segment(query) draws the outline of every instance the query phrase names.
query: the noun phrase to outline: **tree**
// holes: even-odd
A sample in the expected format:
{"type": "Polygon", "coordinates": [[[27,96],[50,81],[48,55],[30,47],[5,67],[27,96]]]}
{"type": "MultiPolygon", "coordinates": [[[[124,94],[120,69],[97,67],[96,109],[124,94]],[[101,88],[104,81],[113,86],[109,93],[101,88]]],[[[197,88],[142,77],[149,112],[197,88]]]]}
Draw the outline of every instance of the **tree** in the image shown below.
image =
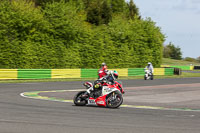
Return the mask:
{"type": "Polygon", "coordinates": [[[163,57],[166,58],[171,58],[171,52],[172,52],[170,48],[166,46],[164,46],[163,49],[163,57]]]}
{"type": "Polygon", "coordinates": [[[199,62],[200,64],[200,56],[198,58],[197,56],[197,60],[196,58],[197,62],[199,62]]]}
{"type": "Polygon", "coordinates": [[[132,19],[133,19],[137,16],[139,16],[139,10],[133,1],[134,0],[130,0],[129,5],[128,3],[129,11],[129,18],[132,19]]]}
{"type": "Polygon", "coordinates": [[[111,3],[112,11],[115,13],[123,12],[124,10],[125,5],[125,1],[123,0],[111,0],[111,3]]]}
{"type": "Polygon", "coordinates": [[[112,12],[110,7],[109,6],[107,1],[105,0],[102,5],[101,12],[102,23],[104,24],[108,24],[110,21],[112,17],[112,12]]]}
{"type": "Polygon", "coordinates": [[[173,59],[181,60],[182,58],[182,54],[181,49],[178,45],[177,47],[173,44],[170,42],[169,44],[164,47],[164,54],[163,52],[164,55],[163,56],[167,58],[169,57],[173,59]]]}
{"type": "Polygon", "coordinates": [[[0,68],[40,68],[38,69],[46,68],[50,69],[61,68],[98,68],[100,63],[105,62],[108,64],[109,68],[125,68],[144,67],[147,62],[152,62],[156,67],[160,66],[162,55],[163,41],[164,43],[165,38],[160,29],[151,19],[131,19],[127,18],[128,8],[126,8],[125,12],[116,12],[112,16],[111,0],[44,0],[41,8],[34,5],[36,4],[29,0],[12,0],[11,2],[7,0],[1,0],[0,5],[0,68]],[[94,25],[86,22],[86,15],[91,21],[94,25]],[[89,3],[87,9],[83,2],[89,3]]]}
{"type": "Polygon", "coordinates": [[[185,57],[184,60],[185,61],[193,62],[197,62],[198,61],[194,58],[189,57],[185,57]]]}
{"type": "Polygon", "coordinates": [[[112,12],[110,6],[109,6],[107,1],[106,0],[102,1],[100,0],[96,0],[92,2],[91,2],[88,8],[87,15],[87,21],[91,23],[92,24],[99,25],[104,24],[108,24],[110,21],[112,16],[112,12]]]}
{"type": "Polygon", "coordinates": [[[91,2],[91,0],[83,0],[83,2],[85,6],[86,10],[88,8],[91,2]]]}
{"type": "Polygon", "coordinates": [[[45,4],[45,3],[49,3],[63,1],[61,0],[32,0],[34,1],[36,6],[41,6],[45,4]]]}

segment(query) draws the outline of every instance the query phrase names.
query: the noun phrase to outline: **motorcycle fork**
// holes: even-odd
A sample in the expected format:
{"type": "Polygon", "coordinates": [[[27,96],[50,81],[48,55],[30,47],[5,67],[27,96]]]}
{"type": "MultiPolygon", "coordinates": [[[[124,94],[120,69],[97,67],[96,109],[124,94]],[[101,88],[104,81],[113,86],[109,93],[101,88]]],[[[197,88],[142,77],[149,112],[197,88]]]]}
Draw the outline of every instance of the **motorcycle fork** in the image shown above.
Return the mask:
{"type": "Polygon", "coordinates": [[[112,94],[112,98],[115,99],[116,99],[116,96],[114,91],[112,94]]]}

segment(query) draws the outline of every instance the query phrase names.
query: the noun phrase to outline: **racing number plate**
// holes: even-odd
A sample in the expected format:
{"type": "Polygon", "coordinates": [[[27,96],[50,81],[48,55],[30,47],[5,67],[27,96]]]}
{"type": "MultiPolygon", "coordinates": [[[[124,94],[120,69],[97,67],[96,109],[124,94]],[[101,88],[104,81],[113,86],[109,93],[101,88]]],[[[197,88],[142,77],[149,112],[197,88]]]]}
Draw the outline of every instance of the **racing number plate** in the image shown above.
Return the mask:
{"type": "Polygon", "coordinates": [[[88,105],[96,105],[96,104],[95,100],[93,100],[89,99],[88,101],[88,105]]]}

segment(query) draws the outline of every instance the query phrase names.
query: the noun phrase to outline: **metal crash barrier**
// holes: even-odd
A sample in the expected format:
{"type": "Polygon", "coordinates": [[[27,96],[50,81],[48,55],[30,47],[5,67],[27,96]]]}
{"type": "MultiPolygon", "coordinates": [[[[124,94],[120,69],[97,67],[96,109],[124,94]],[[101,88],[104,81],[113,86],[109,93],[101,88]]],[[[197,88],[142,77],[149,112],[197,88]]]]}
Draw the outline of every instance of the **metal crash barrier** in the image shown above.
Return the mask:
{"type": "MultiPolygon", "coordinates": [[[[98,78],[98,69],[0,69],[0,80],[9,79],[46,79],[65,78],[98,78]]],[[[119,77],[141,76],[145,75],[144,74],[144,68],[127,68],[125,69],[108,69],[111,70],[115,70],[119,73],[119,77]]],[[[174,71],[174,68],[155,68],[154,71],[154,75],[174,75],[176,71],[174,71]]]]}

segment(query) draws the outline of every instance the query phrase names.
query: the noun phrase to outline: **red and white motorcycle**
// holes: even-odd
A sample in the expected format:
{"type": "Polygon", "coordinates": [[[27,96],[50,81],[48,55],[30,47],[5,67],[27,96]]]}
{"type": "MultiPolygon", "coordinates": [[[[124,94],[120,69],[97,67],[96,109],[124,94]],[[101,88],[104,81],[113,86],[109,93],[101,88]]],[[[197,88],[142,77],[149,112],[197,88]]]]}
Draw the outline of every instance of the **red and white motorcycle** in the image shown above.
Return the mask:
{"type": "MultiPolygon", "coordinates": [[[[74,104],[78,106],[92,105],[97,106],[101,106],[111,108],[117,108],[123,103],[123,99],[122,95],[124,92],[124,91],[121,84],[119,82],[115,81],[114,81],[115,83],[114,84],[110,84],[106,81],[104,79],[103,83],[101,80],[102,89],[97,90],[91,91],[90,96],[86,98],[85,98],[84,94],[85,95],[87,91],[81,91],[76,94],[74,98],[74,104]]],[[[89,86],[88,88],[90,89],[89,87],[93,87],[93,84],[89,82],[84,83],[89,86]]]]}

